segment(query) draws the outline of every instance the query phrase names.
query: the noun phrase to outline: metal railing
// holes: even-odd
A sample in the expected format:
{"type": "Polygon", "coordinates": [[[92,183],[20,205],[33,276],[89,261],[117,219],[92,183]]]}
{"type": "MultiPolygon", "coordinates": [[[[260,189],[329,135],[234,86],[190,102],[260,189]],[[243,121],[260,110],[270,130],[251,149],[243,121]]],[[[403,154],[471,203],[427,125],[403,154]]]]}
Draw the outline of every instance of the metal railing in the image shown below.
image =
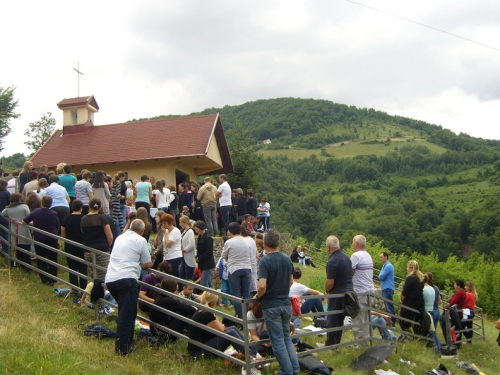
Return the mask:
{"type": "MultiPolygon", "coordinates": [[[[251,354],[251,348],[258,344],[270,342],[268,340],[250,341],[248,325],[250,321],[247,315],[249,303],[257,300],[240,298],[148,268],[148,272],[156,274],[164,278],[172,279],[181,284],[191,286],[197,289],[215,294],[220,298],[226,298],[234,304],[238,303],[242,305],[242,313],[243,317],[239,318],[225,312],[209,307],[154,286],[139,281],[139,285],[146,286],[161,295],[165,295],[197,308],[201,308],[216,315],[230,320],[243,327],[243,339],[236,338],[225,333],[196,322],[177,313],[141,299],[141,303],[164,314],[228,340],[233,343],[241,345],[244,349],[245,361],[228,355],[220,351],[190,338],[183,333],[155,323],[141,313],[137,314],[137,319],[141,320],[162,331],[194,345],[210,353],[228,360],[246,369],[247,374],[251,374],[251,367],[260,366],[277,361],[274,357],[263,358],[257,362],[253,361],[251,354]]],[[[13,255],[13,249],[20,251],[55,266],[59,270],[93,281],[98,270],[107,270],[96,264],[96,254],[102,252],[67,239],[40,230],[30,226],[31,231],[39,232],[58,240],[79,247],[92,254],[92,261],[88,262],[81,258],[51,247],[30,238],[24,237],[13,231],[0,225],[0,228],[9,234],[9,241],[1,237],[3,255],[7,257],[9,266],[12,260],[16,259],[13,255]],[[21,238],[30,243],[42,246],[60,255],[82,262],[91,268],[92,277],[84,275],[61,264],[49,260],[22,248],[15,244],[14,238],[21,238]]],[[[373,333],[376,328],[388,329],[395,334],[402,334],[428,342],[432,342],[433,338],[417,333],[395,327],[390,327],[375,323],[368,319],[367,323],[358,323],[355,319],[352,325],[326,328],[310,332],[299,330],[291,337],[300,339],[332,332],[349,330],[356,327],[367,327],[370,335],[358,340],[349,340],[333,345],[313,349],[298,353],[298,357],[306,356],[316,352],[344,347],[356,344],[366,344],[370,345],[383,340],[373,333]]],[[[367,296],[368,304],[361,306],[361,313],[370,316],[372,311],[378,312],[396,319],[400,323],[405,322],[414,327],[421,327],[421,322],[391,314],[384,310],[372,306],[374,301],[391,303],[400,309],[405,309],[417,313],[418,311],[373,293],[361,293],[357,296],[367,296]]],[[[84,294],[89,295],[86,291],[64,279],[43,271],[30,264],[16,260],[21,265],[33,270],[84,294]]],[[[472,331],[475,336],[472,340],[484,339],[484,323],[481,309],[477,309],[474,318],[472,331]]],[[[343,310],[330,311],[301,314],[300,318],[328,317],[329,315],[344,314],[343,310]]],[[[337,294],[302,296],[301,300],[331,298],[344,298],[344,293],[337,294]]],[[[100,298],[98,302],[117,307],[114,303],[100,298]]],[[[94,303],[95,317],[98,317],[98,303],[94,303]]],[[[264,322],[262,318],[250,322],[254,323],[264,322]]],[[[463,329],[457,332],[462,333],[468,331],[463,329]]],[[[14,225],[24,225],[16,221],[14,225]]],[[[461,339],[458,343],[466,341],[461,339]]]]}

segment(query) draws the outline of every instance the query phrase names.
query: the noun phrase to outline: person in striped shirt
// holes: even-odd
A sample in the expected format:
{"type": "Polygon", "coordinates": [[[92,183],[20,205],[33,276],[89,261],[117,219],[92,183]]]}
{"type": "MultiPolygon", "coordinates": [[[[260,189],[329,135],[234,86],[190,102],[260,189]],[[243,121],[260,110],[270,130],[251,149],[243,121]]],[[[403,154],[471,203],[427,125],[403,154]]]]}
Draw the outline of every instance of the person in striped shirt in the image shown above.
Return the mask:
{"type": "Polygon", "coordinates": [[[361,293],[374,293],[373,274],[373,261],[370,254],[366,250],[366,238],[361,235],[356,235],[353,239],[353,244],[352,244],[354,252],[351,257],[352,267],[352,278],[354,291],[358,294],[359,305],[360,303],[361,310],[356,317],[352,319],[353,328],[352,329],[353,335],[355,340],[359,340],[366,339],[366,342],[360,342],[360,346],[364,346],[368,347],[368,341],[370,337],[370,331],[369,327],[370,317],[370,308],[368,303],[369,297],[365,295],[359,295],[361,293]],[[362,326],[356,327],[353,325],[363,323],[362,326]]]}

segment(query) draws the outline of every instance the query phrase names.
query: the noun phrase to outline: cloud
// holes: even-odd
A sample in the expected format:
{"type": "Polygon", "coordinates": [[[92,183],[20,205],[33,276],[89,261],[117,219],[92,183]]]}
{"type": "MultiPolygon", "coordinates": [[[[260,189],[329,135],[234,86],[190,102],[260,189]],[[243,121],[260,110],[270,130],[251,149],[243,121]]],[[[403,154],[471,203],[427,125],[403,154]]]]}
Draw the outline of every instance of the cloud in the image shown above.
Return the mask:
{"type": "MultiPolygon", "coordinates": [[[[14,132],[8,139],[13,151],[23,148],[23,129],[31,122],[38,120],[44,112],[52,111],[60,127],[62,118],[56,104],[59,100],[77,95],[76,74],[73,70],[79,60],[84,75],[81,79],[81,95],[95,94],[101,109],[95,119],[99,125],[164,114],[185,114],[206,108],[240,104],[257,99],[289,96],[324,99],[361,107],[371,107],[394,114],[407,115],[475,135],[500,137],[488,129],[493,127],[500,98],[500,75],[497,70],[500,60],[500,52],[345,1],[301,1],[295,0],[238,2],[226,0],[203,1],[111,1],[103,3],[91,0],[84,4],[58,1],[45,5],[35,1],[5,4],[5,12],[8,16],[0,27],[7,37],[3,49],[9,52],[8,58],[0,60],[0,86],[16,85],[22,117],[13,123],[14,132]]],[[[500,5],[486,0],[412,3],[390,0],[372,2],[358,0],[364,4],[496,47],[500,24],[497,17],[500,5]]]]}

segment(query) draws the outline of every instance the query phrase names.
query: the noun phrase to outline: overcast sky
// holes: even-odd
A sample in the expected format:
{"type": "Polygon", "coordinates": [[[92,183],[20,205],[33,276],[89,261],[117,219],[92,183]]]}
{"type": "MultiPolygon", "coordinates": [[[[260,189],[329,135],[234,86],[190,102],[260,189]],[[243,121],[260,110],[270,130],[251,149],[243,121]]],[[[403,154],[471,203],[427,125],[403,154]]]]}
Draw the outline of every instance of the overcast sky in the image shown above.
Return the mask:
{"type": "MultiPolygon", "coordinates": [[[[62,128],[62,113],[56,105],[61,99],[76,97],[78,93],[76,66],[81,63],[80,96],[94,95],[101,109],[95,116],[96,126],[165,114],[187,114],[207,108],[241,104],[252,100],[282,97],[314,98],[374,109],[427,121],[455,131],[490,139],[500,139],[499,115],[500,107],[500,51],[475,44],[344,0],[272,1],[177,0],[139,1],[19,1],[3,2],[0,20],[2,35],[2,54],[0,60],[0,87],[16,86],[15,98],[19,100],[19,119],[12,121],[13,132],[7,137],[1,157],[28,151],[23,133],[29,123],[39,120],[45,112],[53,112],[58,128],[62,128]]],[[[358,0],[363,4],[500,49],[500,2],[481,0],[470,1],[458,0],[422,1],[358,0]]],[[[138,144],[144,146],[157,141],[138,138],[138,144]]]]}

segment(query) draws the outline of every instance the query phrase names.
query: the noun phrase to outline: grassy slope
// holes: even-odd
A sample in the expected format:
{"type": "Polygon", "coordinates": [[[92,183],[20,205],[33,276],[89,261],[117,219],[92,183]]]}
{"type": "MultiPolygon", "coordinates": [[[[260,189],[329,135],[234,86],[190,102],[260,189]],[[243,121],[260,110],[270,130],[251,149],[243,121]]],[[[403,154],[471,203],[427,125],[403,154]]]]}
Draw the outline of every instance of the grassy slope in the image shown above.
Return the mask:
{"type": "MultiPolygon", "coordinates": [[[[93,310],[76,306],[73,302],[55,296],[50,287],[41,285],[36,274],[27,275],[18,268],[11,273],[5,268],[5,262],[0,261],[0,373],[9,374],[85,374],[90,373],[113,374],[154,374],[159,373],[186,374],[237,374],[241,372],[237,369],[225,369],[220,359],[197,361],[191,361],[188,357],[184,344],[157,349],[150,349],[145,343],[140,342],[136,351],[127,358],[117,357],[114,353],[114,341],[110,339],[100,340],[86,337],[76,328],[80,322],[90,326],[94,321],[93,310]]],[[[378,368],[391,369],[401,374],[405,374],[409,367],[399,362],[400,357],[418,363],[418,371],[435,368],[442,360],[430,349],[424,347],[422,343],[411,342],[402,344],[398,342],[398,351],[389,358],[389,363],[378,368]]],[[[496,372],[496,356],[492,349],[497,332],[491,328],[493,323],[488,321],[487,341],[480,341],[460,351],[460,359],[476,363],[488,375],[496,372]]],[[[361,352],[344,347],[340,353],[323,353],[318,357],[336,369],[336,373],[347,374],[362,374],[351,370],[347,367],[361,352]]],[[[325,271],[310,269],[304,269],[304,283],[320,285],[325,271]]],[[[443,361],[456,374],[464,374],[453,365],[453,361],[443,361]]],[[[264,370],[264,374],[272,374],[275,365],[264,370]]],[[[312,344],[317,340],[313,337],[306,340],[312,344]]],[[[113,324],[102,320],[102,323],[114,328],[113,324]]],[[[345,336],[344,341],[353,336],[348,332],[345,336]]]]}
{"type": "MultiPolygon", "coordinates": [[[[325,152],[338,158],[344,158],[353,157],[359,155],[369,155],[384,156],[389,152],[394,150],[394,147],[399,147],[407,145],[422,145],[428,147],[431,152],[439,154],[444,153],[446,149],[426,141],[422,140],[418,140],[414,142],[407,142],[404,140],[393,140],[389,145],[381,144],[363,144],[359,141],[347,143],[341,146],[333,146],[325,147],[325,152]]],[[[280,155],[285,155],[294,160],[306,158],[315,153],[317,157],[321,159],[326,159],[326,157],[321,155],[321,150],[317,149],[301,149],[293,148],[291,149],[270,150],[264,149],[259,150],[259,152],[266,157],[280,155]]]]}

